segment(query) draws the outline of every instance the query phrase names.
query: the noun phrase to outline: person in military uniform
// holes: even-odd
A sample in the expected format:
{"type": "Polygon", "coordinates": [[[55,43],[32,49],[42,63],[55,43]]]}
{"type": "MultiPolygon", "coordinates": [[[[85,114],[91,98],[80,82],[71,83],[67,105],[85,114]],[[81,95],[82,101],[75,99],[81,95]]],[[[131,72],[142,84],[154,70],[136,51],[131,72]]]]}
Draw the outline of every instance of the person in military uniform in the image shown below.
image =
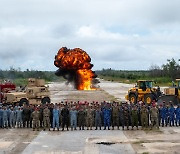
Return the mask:
{"type": "Polygon", "coordinates": [[[86,113],[82,107],[81,107],[79,111],[78,112],[78,120],[79,130],[82,130],[80,129],[84,130],[85,123],[85,119],[86,113]]]}
{"type": "Polygon", "coordinates": [[[177,127],[180,126],[180,105],[179,103],[175,111],[176,118],[175,122],[176,120],[176,125],[177,127]]]}
{"type": "Polygon", "coordinates": [[[25,127],[29,128],[29,122],[31,113],[29,108],[26,104],[23,109],[22,113],[23,117],[22,115],[23,119],[23,127],[25,127]]]}
{"type": "Polygon", "coordinates": [[[122,126],[123,131],[124,129],[124,124],[125,126],[124,117],[124,107],[121,103],[120,105],[119,110],[119,116],[120,122],[122,126]]]}
{"type": "Polygon", "coordinates": [[[131,111],[131,121],[132,129],[133,131],[133,128],[135,125],[138,131],[138,110],[136,105],[134,105],[131,111]]]}
{"type": "Polygon", "coordinates": [[[90,130],[92,130],[94,119],[94,111],[92,107],[93,106],[88,106],[88,108],[86,112],[86,123],[87,129],[88,131],[90,126],[90,130]]]}
{"type": "Polygon", "coordinates": [[[59,123],[60,117],[60,112],[59,105],[58,107],[56,103],[53,110],[53,131],[55,131],[55,127],[57,127],[58,132],[59,131],[59,127],[60,127],[59,123]]]}
{"type": "Polygon", "coordinates": [[[170,127],[173,126],[174,126],[174,121],[175,123],[174,119],[175,121],[175,109],[171,101],[168,103],[171,104],[169,110],[168,109],[169,119],[169,123],[170,127]]]}
{"type": "Polygon", "coordinates": [[[73,127],[75,131],[77,127],[77,113],[78,113],[76,109],[76,106],[73,106],[70,111],[70,120],[71,126],[71,130],[73,130],[73,127]]]}
{"type": "Polygon", "coordinates": [[[163,106],[161,112],[162,123],[162,127],[164,127],[164,123],[167,128],[168,123],[168,108],[165,103],[166,102],[163,102],[163,106]]]}
{"type": "Polygon", "coordinates": [[[39,128],[40,120],[38,108],[35,108],[35,111],[31,114],[33,121],[33,130],[34,132],[36,128],[38,132],[39,130],[39,128]]]}
{"type": "Polygon", "coordinates": [[[33,120],[31,116],[31,115],[34,111],[34,106],[32,105],[29,106],[30,114],[30,119],[29,120],[30,128],[32,128],[32,120],[33,120]]]}
{"type": "Polygon", "coordinates": [[[113,102],[112,113],[112,128],[114,131],[114,126],[118,126],[117,127],[119,131],[119,115],[118,117],[119,109],[117,103],[118,102],[113,102]]]}
{"type": "Polygon", "coordinates": [[[105,131],[107,126],[108,128],[109,131],[110,129],[110,124],[111,114],[111,110],[109,106],[109,104],[106,104],[103,110],[104,126],[104,129],[105,131]]]}
{"type": "Polygon", "coordinates": [[[150,110],[151,126],[151,130],[154,126],[158,129],[159,129],[158,114],[159,115],[158,109],[157,109],[155,104],[152,104],[152,108],[150,110]]]}
{"type": "Polygon", "coordinates": [[[21,129],[23,121],[22,120],[22,110],[20,106],[16,112],[16,119],[17,127],[19,128],[20,127],[21,129]]]}
{"type": "Polygon", "coordinates": [[[129,124],[130,118],[129,120],[130,115],[129,110],[127,106],[125,106],[124,109],[124,122],[127,127],[127,130],[129,130],[129,124]]]}
{"type": "Polygon", "coordinates": [[[16,120],[16,112],[12,106],[10,109],[10,116],[9,120],[10,124],[10,128],[15,128],[16,120]]]}
{"type": "Polygon", "coordinates": [[[50,131],[50,109],[49,111],[48,106],[45,106],[45,109],[43,111],[43,119],[44,129],[45,132],[46,128],[50,131]]]}
{"type": "Polygon", "coordinates": [[[148,128],[148,111],[145,105],[142,105],[141,112],[141,119],[142,129],[147,128],[148,128]]]}
{"type": "Polygon", "coordinates": [[[99,129],[98,128],[98,126],[101,131],[101,127],[102,123],[101,124],[102,120],[102,112],[100,107],[97,107],[95,111],[95,128],[96,126],[95,130],[99,129]]]}
{"type": "Polygon", "coordinates": [[[3,110],[1,105],[0,108],[0,128],[3,128],[3,110]]]}
{"type": "Polygon", "coordinates": [[[68,127],[69,125],[69,110],[67,105],[65,105],[61,112],[62,118],[62,131],[64,131],[64,127],[66,126],[67,127],[67,131],[69,131],[68,127]]]}
{"type": "Polygon", "coordinates": [[[42,104],[39,108],[39,112],[40,120],[40,128],[43,128],[43,106],[42,104]]]}
{"type": "Polygon", "coordinates": [[[3,119],[3,123],[2,121],[3,125],[3,128],[8,128],[8,112],[6,107],[4,105],[3,110],[3,117],[2,115],[3,119]]]}

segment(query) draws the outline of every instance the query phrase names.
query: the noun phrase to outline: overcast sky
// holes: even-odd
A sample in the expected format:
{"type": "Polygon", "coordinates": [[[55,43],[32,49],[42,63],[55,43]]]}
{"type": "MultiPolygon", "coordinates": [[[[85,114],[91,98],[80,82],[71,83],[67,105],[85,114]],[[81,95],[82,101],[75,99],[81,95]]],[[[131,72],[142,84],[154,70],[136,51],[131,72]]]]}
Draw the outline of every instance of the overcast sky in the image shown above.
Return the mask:
{"type": "Polygon", "coordinates": [[[176,60],[180,58],[180,0],[95,0],[0,0],[1,3],[0,8],[0,69],[7,69],[11,66],[23,69],[51,70],[53,71],[57,69],[53,64],[55,55],[59,49],[64,46],[68,48],[74,48],[79,47],[86,51],[91,57],[94,66],[94,70],[105,68],[136,70],[148,69],[151,65],[156,64],[160,66],[168,59],[174,57],[176,60]]]}

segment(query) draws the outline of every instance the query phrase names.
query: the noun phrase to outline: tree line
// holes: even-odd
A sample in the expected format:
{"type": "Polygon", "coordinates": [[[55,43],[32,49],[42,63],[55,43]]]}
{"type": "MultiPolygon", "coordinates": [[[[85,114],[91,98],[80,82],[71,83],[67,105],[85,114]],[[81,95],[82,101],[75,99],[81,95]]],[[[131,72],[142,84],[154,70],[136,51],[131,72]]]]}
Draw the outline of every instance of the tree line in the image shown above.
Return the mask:
{"type": "MultiPolygon", "coordinates": [[[[107,69],[97,70],[96,73],[100,78],[115,80],[120,80],[124,79],[125,80],[129,80],[133,82],[136,80],[141,79],[153,79],[157,80],[157,82],[161,83],[168,82],[172,82],[170,81],[177,79],[175,78],[180,78],[180,67],[179,62],[180,64],[180,58],[177,62],[173,57],[172,59],[168,59],[166,63],[161,66],[156,65],[152,65],[149,69],[149,70],[126,71],[127,70],[116,70],[109,68],[107,69]]],[[[55,81],[62,80],[62,78],[58,77],[54,74],[54,71],[46,71],[32,70],[26,69],[25,71],[21,71],[21,69],[20,68],[16,69],[17,68],[10,67],[10,69],[8,70],[1,70],[0,68],[0,79],[6,79],[15,80],[20,83],[23,79],[32,78],[42,78],[46,80],[47,81],[55,81]]]]}
{"type": "Polygon", "coordinates": [[[133,81],[140,79],[153,79],[157,80],[157,82],[161,83],[165,83],[170,82],[176,79],[176,78],[180,78],[180,64],[179,66],[180,58],[177,62],[173,57],[172,59],[168,59],[166,64],[163,64],[162,66],[154,65],[153,65],[147,70],[127,71],[125,70],[115,70],[110,68],[108,69],[104,69],[96,71],[96,74],[99,75],[100,78],[116,80],[121,79],[125,79],[133,81]]]}

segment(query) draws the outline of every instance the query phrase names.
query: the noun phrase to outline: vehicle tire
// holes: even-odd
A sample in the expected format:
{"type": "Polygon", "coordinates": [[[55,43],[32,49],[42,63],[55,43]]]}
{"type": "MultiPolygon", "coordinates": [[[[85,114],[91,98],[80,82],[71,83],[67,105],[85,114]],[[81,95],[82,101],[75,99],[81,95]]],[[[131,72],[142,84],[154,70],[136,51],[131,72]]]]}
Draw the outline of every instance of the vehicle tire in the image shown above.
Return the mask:
{"type": "Polygon", "coordinates": [[[146,94],[144,97],[144,102],[147,104],[151,104],[153,100],[155,100],[154,96],[152,95],[154,94],[146,94]]]}
{"type": "Polygon", "coordinates": [[[135,94],[130,94],[129,97],[129,101],[134,104],[138,103],[137,102],[137,98],[135,94]]]}
{"type": "Polygon", "coordinates": [[[28,105],[29,105],[29,101],[25,98],[21,98],[23,99],[20,99],[19,104],[19,106],[28,105]]]}
{"type": "Polygon", "coordinates": [[[48,103],[49,105],[50,101],[50,98],[48,97],[44,97],[41,101],[42,104],[44,104],[48,103]]]}

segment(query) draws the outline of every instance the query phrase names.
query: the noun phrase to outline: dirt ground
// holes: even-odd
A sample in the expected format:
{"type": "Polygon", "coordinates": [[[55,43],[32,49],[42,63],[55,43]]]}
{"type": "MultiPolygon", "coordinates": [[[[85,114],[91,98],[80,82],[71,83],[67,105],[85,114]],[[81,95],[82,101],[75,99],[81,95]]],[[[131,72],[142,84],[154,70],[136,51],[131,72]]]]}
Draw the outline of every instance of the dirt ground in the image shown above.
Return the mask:
{"type": "MultiPolygon", "coordinates": [[[[144,130],[132,130],[126,131],[118,130],[121,132],[116,131],[108,132],[110,136],[108,138],[102,137],[107,135],[107,132],[100,131],[101,136],[99,137],[98,142],[102,139],[108,142],[112,140],[114,145],[101,146],[97,148],[102,151],[98,153],[105,153],[105,149],[109,150],[108,154],[109,153],[117,153],[118,148],[123,150],[123,146],[125,147],[126,144],[131,145],[131,148],[135,151],[131,153],[168,153],[166,154],[175,153],[180,153],[180,127],[161,127],[160,130],[144,130]]],[[[58,103],[65,100],[72,101],[84,101],[86,100],[90,102],[95,101],[101,101],[106,100],[110,101],[115,100],[119,100],[123,101],[128,89],[133,86],[126,84],[113,82],[101,81],[100,85],[101,89],[96,91],[80,91],[74,90],[69,84],[68,86],[63,83],[50,83],[49,85],[51,93],[51,97],[52,103],[58,103]]],[[[48,132],[45,134],[41,131],[37,132],[33,132],[32,129],[0,129],[0,154],[33,153],[39,153],[31,150],[36,150],[34,147],[42,143],[44,139],[49,140],[54,136],[59,135],[59,137],[53,138],[53,143],[58,143],[60,139],[63,135],[67,135],[65,138],[67,141],[68,135],[66,131],[61,133],[55,132],[48,132]]],[[[88,132],[83,132],[87,138],[83,138],[84,140],[92,143],[96,140],[91,141],[91,136],[96,139],[98,135],[96,137],[97,131],[88,132]]],[[[47,148],[47,146],[42,145],[41,148],[47,148]]],[[[75,134],[81,135],[80,131],[75,134]]],[[[68,134],[72,135],[71,130],[68,134]]],[[[55,152],[58,153],[66,153],[64,152],[55,152]]],[[[83,153],[91,153],[85,152],[80,152],[83,153]]],[[[53,153],[52,151],[48,153],[53,153]]]]}

